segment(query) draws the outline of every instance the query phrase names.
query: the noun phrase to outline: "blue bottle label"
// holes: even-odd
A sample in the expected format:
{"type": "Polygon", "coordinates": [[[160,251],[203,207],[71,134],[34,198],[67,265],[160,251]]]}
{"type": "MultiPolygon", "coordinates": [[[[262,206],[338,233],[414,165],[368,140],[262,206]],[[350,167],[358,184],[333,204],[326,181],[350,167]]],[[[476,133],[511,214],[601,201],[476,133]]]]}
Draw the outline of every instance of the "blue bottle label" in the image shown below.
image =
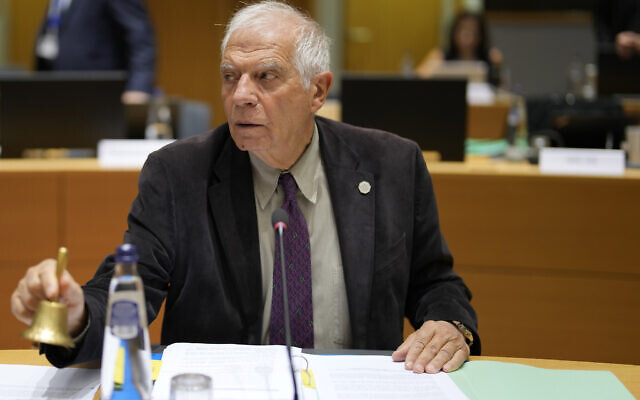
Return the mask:
{"type": "Polygon", "coordinates": [[[127,300],[120,300],[112,303],[111,305],[110,326],[112,334],[117,337],[123,339],[132,339],[138,336],[140,328],[139,321],[139,315],[138,306],[135,302],[127,300]]]}

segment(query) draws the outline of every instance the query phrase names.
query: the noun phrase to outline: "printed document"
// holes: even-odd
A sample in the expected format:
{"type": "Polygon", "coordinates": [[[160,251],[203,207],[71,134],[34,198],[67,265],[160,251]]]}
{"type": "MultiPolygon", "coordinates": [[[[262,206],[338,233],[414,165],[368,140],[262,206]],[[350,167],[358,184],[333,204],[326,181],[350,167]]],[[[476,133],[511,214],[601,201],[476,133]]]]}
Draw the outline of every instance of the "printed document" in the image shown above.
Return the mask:
{"type": "Polygon", "coordinates": [[[26,399],[61,400],[73,399],[78,400],[92,400],[98,388],[100,381],[100,371],[96,369],[73,368],[59,369],[53,367],[41,366],[13,365],[1,364],[0,369],[0,400],[19,400],[26,399]]]}
{"type": "MultiPolygon", "coordinates": [[[[257,399],[289,400],[293,398],[293,387],[286,347],[282,346],[259,346],[224,344],[203,344],[175,343],[167,347],[163,353],[161,369],[153,390],[152,394],[153,400],[164,400],[169,399],[171,378],[177,374],[193,372],[207,375],[212,378],[213,393],[216,400],[257,399]]],[[[292,348],[292,354],[300,353],[300,348],[292,348]]]]}
{"type": "Polygon", "coordinates": [[[395,400],[418,399],[441,400],[468,400],[464,393],[459,389],[447,374],[442,372],[435,374],[418,374],[405,370],[403,362],[393,362],[390,356],[350,355],[313,355],[303,354],[308,360],[314,375],[319,398],[323,399],[376,400],[395,400]]]}
{"type": "MultiPolygon", "coordinates": [[[[315,355],[302,353],[300,348],[292,348],[300,400],[318,399],[327,400],[386,400],[420,398],[435,400],[468,400],[446,373],[416,374],[404,369],[404,364],[393,362],[390,356],[348,355],[315,355]]],[[[177,343],[167,347],[163,353],[161,369],[152,394],[154,400],[169,400],[171,378],[176,374],[192,372],[209,375],[212,379],[214,400],[254,399],[287,400],[293,399],[293,388],[287,354],[285,346],[259,346],[220,344],[199,344],[177,343]]]]}

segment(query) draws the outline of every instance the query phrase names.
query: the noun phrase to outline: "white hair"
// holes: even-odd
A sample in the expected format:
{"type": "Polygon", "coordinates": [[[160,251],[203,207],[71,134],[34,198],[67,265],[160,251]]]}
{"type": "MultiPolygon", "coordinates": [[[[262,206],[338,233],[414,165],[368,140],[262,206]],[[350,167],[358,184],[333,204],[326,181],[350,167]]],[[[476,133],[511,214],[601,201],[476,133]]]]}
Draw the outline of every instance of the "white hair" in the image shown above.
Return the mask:
{"type": "Polygon", "coordinates": [[[318,74],[330,70],[330,57],[329,53],[330,41],[321,26],[311,18],[287,4],[279,1],[267,0],[247,6],[237,11],[227,25],[221,47],[221,52],[223,56],[230,37],[236,30],[254,27],[261,25],[268,26],[273,25],[275,14],[284,14],[298,19],[299,23],[294,33],[296,40],[292,63],[300,76],[301,82],[305,88],[309,88],[312,78],[318,74]]]}

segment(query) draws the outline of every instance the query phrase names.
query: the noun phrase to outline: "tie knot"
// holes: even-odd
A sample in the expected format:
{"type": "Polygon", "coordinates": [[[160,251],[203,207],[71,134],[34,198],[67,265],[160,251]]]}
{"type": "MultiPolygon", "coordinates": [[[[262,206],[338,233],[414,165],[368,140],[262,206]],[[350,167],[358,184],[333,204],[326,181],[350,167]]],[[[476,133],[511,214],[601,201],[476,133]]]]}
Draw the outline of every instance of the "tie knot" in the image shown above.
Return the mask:
{"type": "Polygon", "coordinates": [[[279,184],[283,187],[285,195],[285,202],[291,201],[295,201],[295,197],[297,186],[296,182],[292,174],[288,173],[280,174],[279,180],[279,184]]]}

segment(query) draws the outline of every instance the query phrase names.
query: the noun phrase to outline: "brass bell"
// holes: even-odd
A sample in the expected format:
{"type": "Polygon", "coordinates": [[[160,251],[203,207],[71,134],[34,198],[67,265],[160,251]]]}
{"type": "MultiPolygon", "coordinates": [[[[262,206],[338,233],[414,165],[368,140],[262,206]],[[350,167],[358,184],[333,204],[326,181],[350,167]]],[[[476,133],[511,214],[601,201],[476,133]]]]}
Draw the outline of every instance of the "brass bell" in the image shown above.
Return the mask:
{"type": "MultiPolygon", "coordinates": [[[[68,332],[67,315],[67,306],[59,302],[42,300],[39,304],[37,311],[31,326],[22,333],[23,338],[39,343],[43,343],[62,346],[70,348],[74,347],[74,343],[68,332]]],[[[61,247],[58,252],[58,260],[56,272],[56,276],[58,280],[66,268],[67,262],[67,248],[61,247]]]]}
{"type": "Polygon", "coordinates": [[[67,318],[67,306],[61,303],[44,300],[40,302],[35,316],[32,325],[21,334],[23,338],[39,343],[45,343],[54,345],[58,345],[66,347],[74,347],[74,342],[68,333],[67,318]]]}

